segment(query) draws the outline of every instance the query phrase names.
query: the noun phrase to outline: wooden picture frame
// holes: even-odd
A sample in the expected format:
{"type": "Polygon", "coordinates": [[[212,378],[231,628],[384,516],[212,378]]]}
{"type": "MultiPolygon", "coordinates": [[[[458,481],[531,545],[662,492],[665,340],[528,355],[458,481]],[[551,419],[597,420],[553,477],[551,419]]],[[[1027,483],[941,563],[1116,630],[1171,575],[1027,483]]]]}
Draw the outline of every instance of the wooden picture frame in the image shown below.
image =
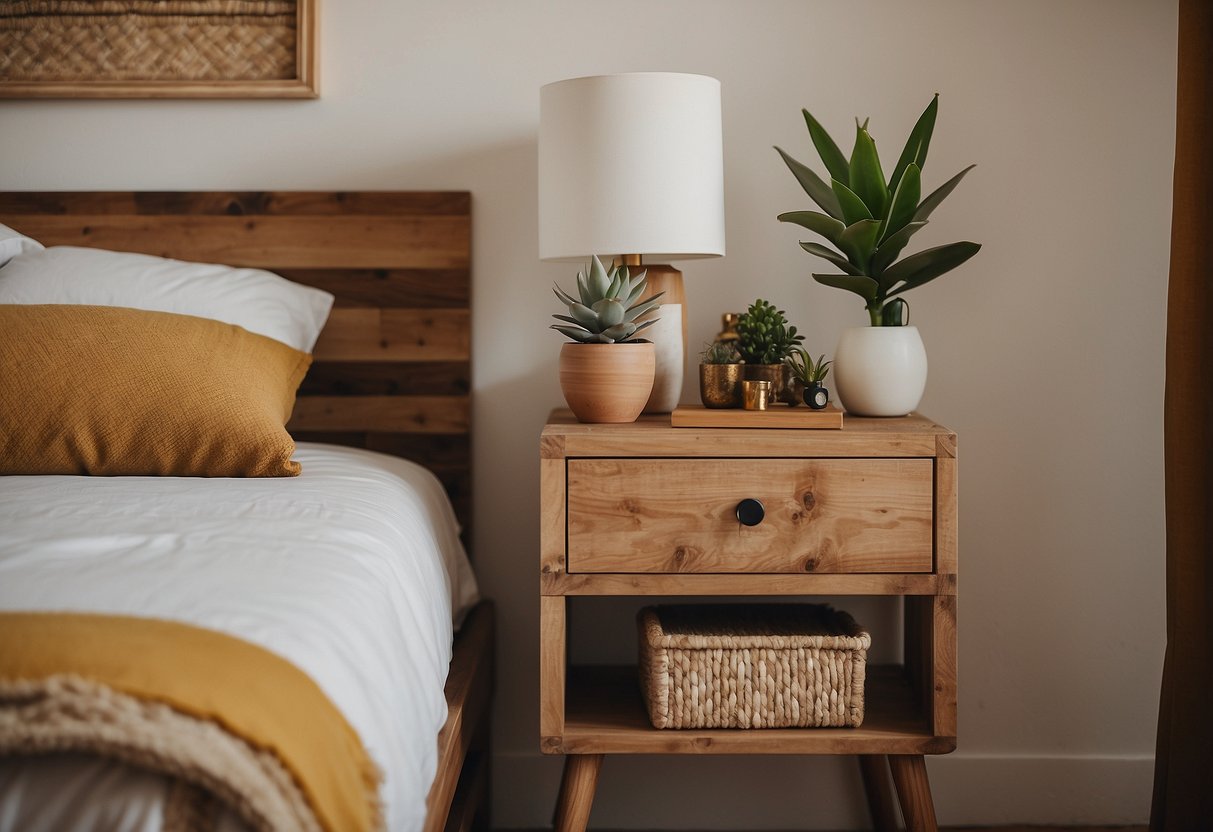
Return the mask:
{"type": "MultiPolygon", "coordinates": [[[[208,77],[168,77],[156,78],[120,77],[121,71],[107,78],[103,67],[84,66],[88,51],[78,45],[92,30],[93,42],[100,43],[94,23],[104,18],[67,14],[16,12],[7,17],[0,13],[0,99],[50,98],[55,99],[310,99],[318,97],[318,0],[266,0],[266,7],[278,10],[294,5],[293,71],[290,77],[257,78],[243,77],[209,77],[219,70],[208,71],[208,77]],[[22,55],[27,62],[38,62],[38,55],[54,53],[56,35],[62,39],[62,53],[70,54],[73,67],[51,78],[33,78],[15,68],[22,55]],[[31,19],[40,19],[39,42],[31,34],[31,19]],[[63,32],[53,31],[57,18],[62,20],[63,32]],[[18,48],[23,39],[29,48],[18,48]]],[[[124,0],[134,13],[124,16],[124,24],[138,25],[139,9],[150,6],[148,0],[124,0]]],[[[173,18],[179,32],[192,17],[203,18],[201,14],[182,13],[173,18]]],[[[147,18],[162,26],[166,16],[147,14],[147,18]]],[[[113,43],[103,42],[112,63],[113,43]]],[[[186,13],[191,4],[180,4],[186,13]]],[[[163,51],[172,52],[171,47],[160,46],[163,51]]],[[[249,50],[260,48],[250,43],[249,50]]],[[[212,21],[221,16],[211,14],[212,21]]]]}

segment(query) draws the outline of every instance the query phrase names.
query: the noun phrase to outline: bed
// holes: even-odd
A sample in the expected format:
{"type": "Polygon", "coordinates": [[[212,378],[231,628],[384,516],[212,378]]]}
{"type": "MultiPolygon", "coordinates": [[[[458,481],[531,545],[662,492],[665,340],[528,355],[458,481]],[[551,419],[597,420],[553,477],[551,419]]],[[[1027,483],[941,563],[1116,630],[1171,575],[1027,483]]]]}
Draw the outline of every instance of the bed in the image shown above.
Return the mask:
{"type": "MultiPolygon", "coordinates": [[[[323,289],[336,297],[288,424],[306,473],[294,481],[160,481],[150,478],[113,478],[77,495],[76,518],[94,511],[95,552],[82,554],[116,559],[109,580],[128,562],[136,564],[166,536],[157,524],[186,513],[203,515],[201,526],[273,497],[240,495],[240,489],[293,488],[291,509],[280,516],[283,526],[306,533],[332,552],[354,551],[365,527],[383,527],[383,538],[414,539],[417,529],[393,529],[397,517],[374,515],[375,506],[391,500],[445,551],[462,550],[455,529],[468,549],[472,535],[470,429],[470,194],[458,192],[56,193],[0,193],[0,222],[50,245],[85,246],[271,270],[295,282],[323,289]],[[323,487],[351,501],[343,516],[361,518],[355,524],[326,518],[323,494],[308,503],[309,490],[323,487]],[[139,501],[150,508],[122,526],[120,506],[139,501]]],[[[493,606],[460,590],[458,559],[452,555],[444,570],[458,626],[442,696],[438,701],[440,729],[423,755],[434,774],[425,792],[423,817],[396,823],[427,831],[487,828],[489,723],[493,630],[493,606]]],[[[282,553],[264,563],[225,567],[241,576],[249,603],[259,603],[257,571],[282,575],[285,562],[296,585],[282,597],[294,603],[318,583],[332,587],[333,596],[308,614],[319,621],[333,615],[316,634],[335,633],[358,617],[342,611],[341,575],[321,554],[310,559],[282,553]]],[[[165,614],[190,619],[190,586],[204,586],[220,569],[201,569],[187,557],[176,557],[171,575],[135,575],[173,590],[160,599],[165,614]]],[[[407,596],[414,586],[441,586],[443,575],[376,575],[383,606],[423,619],[424,601],[407,596]]],[[[22,576],[23,604],[71,606],[73,588],[53,579],[42,585],[10,563],[9,577],[22,576]]],[[[34,529],[39,508],[53,503],[29,486],[8,502],[7,529],[18,534],[24,518],[34,529]]],[[[302,647],[311,641],[299,633],[294,648],[282,633],[264,638],[270,648],[302,665],[324,661],[302,647]]],[[[89,603],[123,613],[122,598],[140,594],[130,586],[107,593],[100,578],[89,603]]],[[[270,518],[248,516],[240,537],[263,533],[266,553],[281,535],[270,518]]],[[[227,550],[218,537],[173,541],[183,552],[212,545],[227,550]]],[[[224,627],[213,606],[195,616],[199,625],[224,627]]],[[[350,555],[350,569],[372,573],[383,565],[350,555]]],[[[410,688],[387,667],[380,688],[410,688]]],[[[431,614],[429,623],[407,625],[441,634],[444,625],[431,614]]],[[[29,552],[59,551],[30,537],[29,552]]],[[[374,633],[353,633],[346,641],[367,644],[374,633]]],[[[402,693],[399,711],[419,707],[402,693]]],[[[356,691],[329,697],[356,703],[356,691]]],[[[417,661],[445,664],[445,655],[417,661]]],[[[376,759],[396,753],[376,748],[376,759]]],[[[0,591],[14,593],[11,579],[0,591]]]]}

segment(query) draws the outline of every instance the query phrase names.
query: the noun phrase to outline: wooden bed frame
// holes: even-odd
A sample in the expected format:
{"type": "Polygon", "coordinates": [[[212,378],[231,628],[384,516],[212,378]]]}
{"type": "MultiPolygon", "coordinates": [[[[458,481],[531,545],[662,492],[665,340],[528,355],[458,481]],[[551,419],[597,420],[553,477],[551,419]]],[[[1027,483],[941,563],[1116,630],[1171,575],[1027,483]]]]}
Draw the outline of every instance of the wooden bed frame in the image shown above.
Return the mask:
{"type": "MultiPolygon", "coordinates": [[[[470,194],[462,192],[0,192],[0,222],[46,244],[86,246],[272,270],[294,281],[322,288],[337,298],[314,352],[315,361],[301,387],[289,428],[294,438],[363,447],[411,459],[431,469],[444,484],[470,544],[471,518],[470,367],[470,194]]],[[[450,712],[438,739],[439,767],[428,797],[425,831],[488,829],[490,704],[493,668],[494,611],[487,600],[472,610],[458,634],[445,692],[450,712]]]]}

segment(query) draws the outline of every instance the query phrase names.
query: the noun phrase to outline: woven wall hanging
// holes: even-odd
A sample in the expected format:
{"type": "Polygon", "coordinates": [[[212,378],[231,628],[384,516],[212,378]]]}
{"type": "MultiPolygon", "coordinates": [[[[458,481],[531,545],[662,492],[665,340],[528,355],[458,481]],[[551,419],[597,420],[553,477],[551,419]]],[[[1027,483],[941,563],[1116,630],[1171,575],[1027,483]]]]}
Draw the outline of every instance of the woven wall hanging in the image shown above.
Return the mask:
{"type": "Polygon", "coordinates": [[[0,97],[119,98],[307,98],[316,96],[316,0],[0,0],[0,97]]]}

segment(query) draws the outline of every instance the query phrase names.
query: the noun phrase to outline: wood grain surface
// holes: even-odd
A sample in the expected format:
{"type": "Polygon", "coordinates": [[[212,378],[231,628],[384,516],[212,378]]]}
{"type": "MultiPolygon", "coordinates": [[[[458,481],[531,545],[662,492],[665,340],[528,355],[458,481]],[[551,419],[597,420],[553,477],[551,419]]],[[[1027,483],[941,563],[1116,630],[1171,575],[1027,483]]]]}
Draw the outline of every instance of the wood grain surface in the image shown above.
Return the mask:
{"type": "Polygon", "coordinates": [[[491,703],[494,673],[494,657],[495,609],[492,601],[482,601],[468,613],[458,636],[444,689],[448,710],[447,718],[438,735],[438,769],[427,797],[427,815],[425,832],[442,832],[446,827],[446,819],[451,810],[461,778],[483,776],[477,771],[464,771],[463,760],[487,763],[487,737],[480,736],[487,728],[487,711],[491,703]],[[484,760],[470,760],[473,751],[484,760]]]}
{"type": "Polygon", "coordinates": [[[940,588],[947,583],[931,573],[914,574],[816,573],[797,574],[779,573],[768,574],[656,573],[604,574],[589,573],[561,574],[552,569],[541,574],[541,592],[546,595],[631,596],[707,596],[726,595],[749,596],[798,595],[932,595],[945,590],[940,588]]]}
{"type": "Polygon", "coordinates": [[[587,828],[598,779],[603,762],[603,756],[599,754],[580,755],[571,755],[566,759],[554,819],[554,832],[583,832],[587,828]]]}
{"type": "Polygon", "coordinates": [[[268,215],[260,216],[198,215],[52,215],[10,214],[11,226],[48,245],[74,245],[140,252],[179,259],[256,268],[455,268],[467,265],[470,242],[466,218],[445,215],[433,216],[268,215]]]}
{"type": "Polygon", "coordinates": [[[933,735],[928,714],[918,704],[902,667],[890,665],[869,665],[866,686],[864,723],[857,728],[657,730],[651,726],[641,695],[635,667],[599,666],[575,666],[569,672],[566,720],[562,737],[545,734],[543,750],[548,753],[590,754],[594,753],[657,754],[678,753],[701,754],[898,754],[947,753],[956,747],[954,738],[933,735]]]}
{"type": "Polygon", "coordinates": [[[931,460],[843,460],[731,459],[709,460],[630,459],[573,459],[568,462],[568,572],[853,573],[931,572],[932,568],[933,477],[931,460]],[[762,502],[766,516],[757,526],[742,526],[735,509],[746,498],[762,502]]]}
{"type": "Polygon", "coordinates": [[[784,457],[936,457],[939,436],[955,438],[950,430],[919,414],[896,418],[870,418],[846,416],[841,430],[791,430],[738,428],[724,432],[710,428],[681,428],[669,431],[670,417],[666,415],[643,415],[634,423],[609,426],[580,424],[569,410],[560,409],[552,412],[542,433],[541,454],[560,449],[556,455],[575,457],[719,457],[742,456],[784,457]]]}
{"type": "Polygon", "coordinates": [[[938,827],[924,759],[922,755],[890,755],[888,759],[906,826],[907,832],[936,832],[938,827]]]}
{"type": "Polygon", "coordinates": [[[468,361],[470,357],[470,313],[468,309],[359,308],[334,308],[314,350],[317,361],[364,362],[398,361],[403,362],[468,361]]]}
{"type": "Polygon", "coordinates": [[[541,575],[545,577],[559,575],[565,571],[566,539],[566,467],[564,460],[540,459],[540,498],[542,507],[540,533],[541,575]]]}
{"type": "Polygon", "coordinates": [[[899,828],[897,807],[890,778],[890,772],[886,755],[858,755],[858,760],[874,832],[898,832],[899,828]]]}
{"type": "Polygon", "coordinates": [[[749,410],[733,408],[714,409],[698,405],[691,404],[678,406],[671,414],[671,427],[729,428],[819,429],[841,429],[843,425],[843,413],[834,403],[821,410],[815,410],[803,405],[792,407],[782,404],[771,405],[765,410],[749,410]]]}
{"type": "Polygon", "coordinates": [[[565,650],[566,598],[558,596],[542,596],[540,604],[540,730],[544,736],[557,736],[564,732],[565,725],[566,664],[567,660],[565,650]]]}

